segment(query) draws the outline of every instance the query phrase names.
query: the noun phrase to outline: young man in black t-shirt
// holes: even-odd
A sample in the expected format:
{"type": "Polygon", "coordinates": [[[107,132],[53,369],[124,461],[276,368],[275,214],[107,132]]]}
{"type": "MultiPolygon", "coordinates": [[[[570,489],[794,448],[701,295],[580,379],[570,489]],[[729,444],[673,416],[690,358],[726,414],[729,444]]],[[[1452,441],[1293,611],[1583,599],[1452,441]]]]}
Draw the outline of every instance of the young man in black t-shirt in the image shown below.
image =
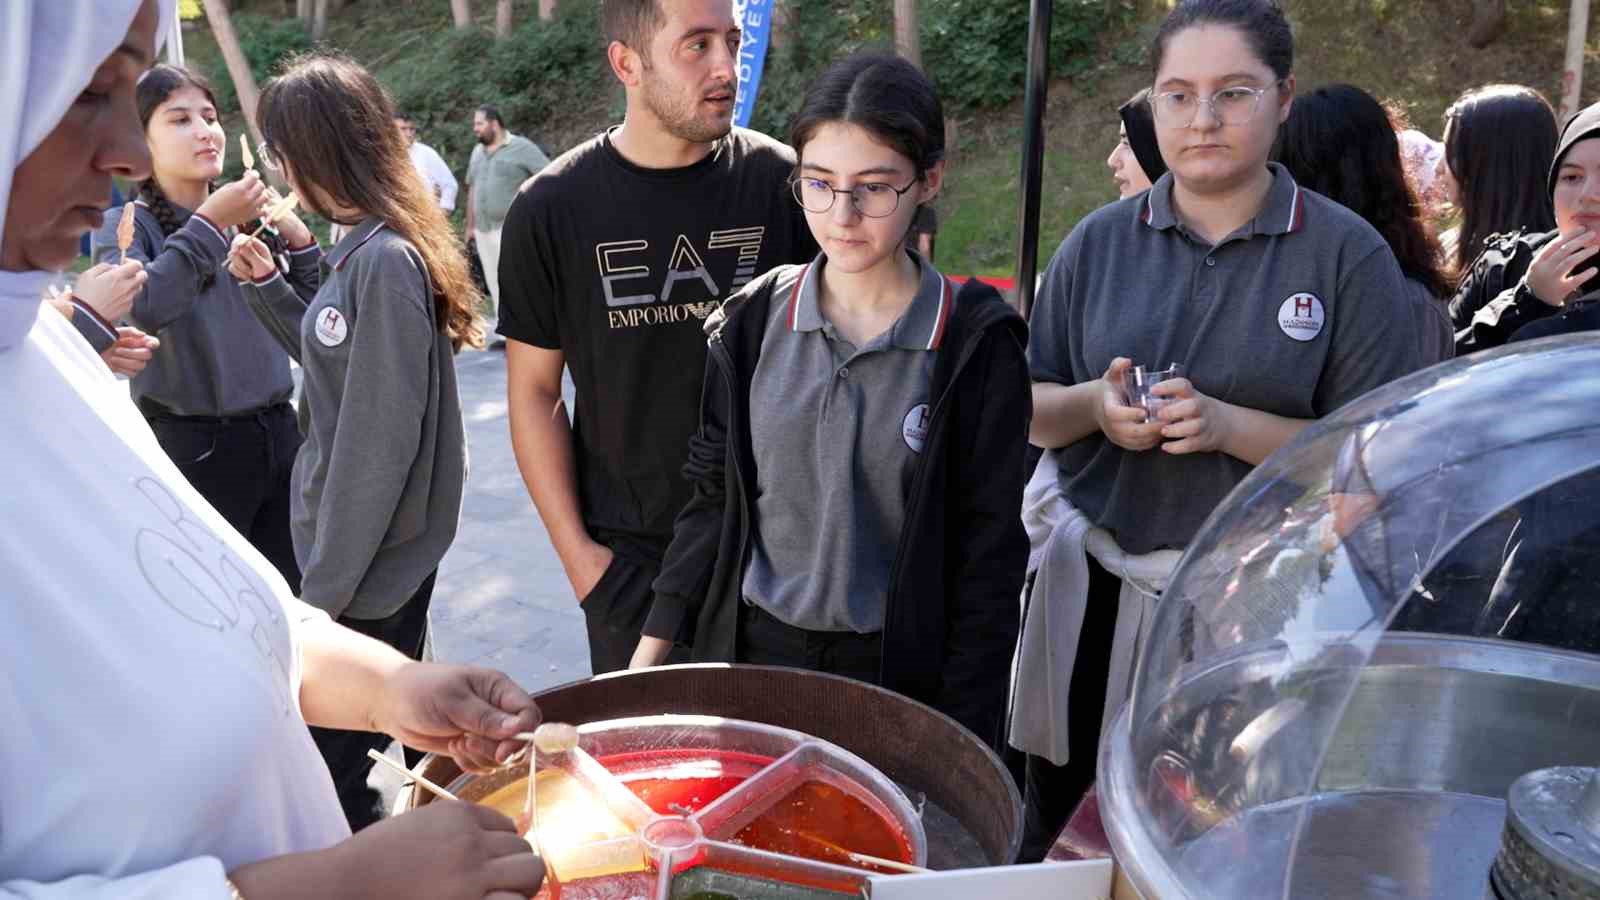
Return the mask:
{"type": "Polygon", "coordinates": [[[508,398],[513,442],[521,473],[586,615],[593,672],[626,668],[651,601],[651,585],[689,488],[680,471],[695,427],[705,362],[704,320],[720,302],[776,264],[809,261],[817,251],[787,184],[795,162],[791,149],[760,134],[731,126],[740,35],[730,0],[605,0],[603,11],[611,69],[627,90],[626,121],[565,154],[528,182],[507,215],[499,270],[502,299],[498,331],[508,339],[508,398]],[[569,368],[577,392],[571,426],[561,405],[562,366],[569,368]]]}

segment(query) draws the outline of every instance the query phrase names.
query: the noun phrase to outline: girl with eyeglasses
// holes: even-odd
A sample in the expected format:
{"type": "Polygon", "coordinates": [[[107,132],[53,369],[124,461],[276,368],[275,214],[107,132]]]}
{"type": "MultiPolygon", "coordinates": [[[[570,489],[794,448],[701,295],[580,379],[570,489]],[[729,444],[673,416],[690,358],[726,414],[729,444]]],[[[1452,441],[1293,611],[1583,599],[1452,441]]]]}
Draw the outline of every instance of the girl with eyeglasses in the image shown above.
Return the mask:
{"type": "Polygon", "coordinates": [[[1422,346],[1397,261],[1379,233],[1354,213],[1300,186],[1268,154],[1294,97],[1293,38],[1282,8],[1271,0],[1181,0],[1154,39],[1152,103],[1157,141],[1170,170],[1149,191],[1097,210],[1074,228],[1048,265],[1030,327],[1034,404],[1031,441],[1048,450],[1028,488],[1030,529],[1040,559],[1026,622],[1012,744],[1030,753],[1025,858],[1039,858],[1093,778],[1099,733],[1127,696],[1141,628],[1183,549],[1216,506],[1250,471],[1309,425],[1357,396],[1422,365],[1422,346]],[[1182,375],[1156,384],[1145,407],[1129,403],[1130,369],[1136,364],[1155,371],[1176,363],[1182,375]]]}
{"type": "MultiPolygon", "coordinates": [[[[226,274],[229,243],[240,227],[257,219],[276,196],[253,170],[231,183],[216,188],[230,143],[221,126],[213,94],[204,76],[169,65],[156,65],[141,77],[135,94],[152,164],[152,175],[140,183],[136,202],[135,237],[127,255],[144,263],[148,281],[134,301],[127,319],[162,342],[148,366],[130,380],[133,398],[168,455],[200,493],[281,572],[294,591],[301,580],[289,530],[289,474],[301,439],[290,402],[293,389],[288,356],[251,314],[237,282],[226,274]]],[[[300,220],[291,213],[277,221],[277,234],[262,233],[271,244],[273,264],[299,285],[316,288],[320,254],[315,239],[300,220]]],[[[109,212],[95,242],[100,261],[116,262],[121,208],[109,212]]]]}
{"type": "MultiPolygon", "coordinates": [[[[388,95],[368,71],[341,56],[315,55],[303,58],[263,89],[258,110],[266,150],[261,158],[282,172],[308,209],[352,229],[321,261],[325,278],[311,288],[284,278],[261,241],[243,234],[235,240],[232,273],[241,280],[253,311],[304,369],[300,422],[306,437],[294,465],[292,523],[296,555],[303,569],[301,598],[349,628],[381,640],[414,660],[421,658],[437,567],[455,537],[466,475],[466,443],[453,354],[464,344],[482,345],[475,312],[478,299],[462,249],[442,211],[411,162],[388,95]]],[[[381,817],[380,797],[365,784],[372,765],[366,751],[386,745],[381,735],[319,728],[312,733],[327,760],[352,827],[358,829],[381,817]]]]}
{"type": "Polygon", "coordinates": [[[792,190],[822,251],[810,264],[779,267],[730,299],[712,321],[701,425],[690,446],[691,502],[679,516],[633,667],[659,664],[675,639],[691,644],[696,659],[799,667],[853,677],[908,694],[954,717],[991,745],[998,740],[1018,622],[1017,602],[1028,545],[1018,517],[1029,411],[1023,323],[994,290],[974,281],[960,290],[905,245],[916,207],[935,198],[945,177],[943,111],[933,85],[914,65],[896,57],[864,53],[832,65],[807,92],[790,137],[799,159],[792,190]]]}

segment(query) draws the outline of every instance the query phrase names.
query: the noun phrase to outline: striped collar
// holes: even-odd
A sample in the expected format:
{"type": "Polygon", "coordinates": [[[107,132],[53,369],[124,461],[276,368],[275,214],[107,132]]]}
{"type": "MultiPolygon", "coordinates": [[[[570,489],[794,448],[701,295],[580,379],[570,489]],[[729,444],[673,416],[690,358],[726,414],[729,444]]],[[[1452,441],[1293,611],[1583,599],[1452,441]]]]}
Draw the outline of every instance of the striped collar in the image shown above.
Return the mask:
{"type": "Polygon", "coordinates": [[[323,261],[334,270],[340,271],[351,256],[374,237],[379,232],[386,228],[386,223],[375,217],[368,217],[355,227],[332,248],[323,261]]]}
{"type": "MultiPolygon", "coordinates": [[[[1277,162],[1268,162],[1267,166],[1273,175],[1273,181],[1261,210],[1256,217],[1237,233],[1247,236],[1288,234],[1300,231],[1305,227],[1305,200],[1303,192],[1287,169],[1277,162]]],[[[1156,230],[1167,230],[1176,227],[1179,223],[1172,205],[1173,175],[1169,172],[1159,179],[1145,195],[1140,214],[1140,221],[1156,230]]]]}
{"type": "MultiPolygon", "coordinates": [[[[936,350],[941,345],[954,304],[954,294],[951,282],[914,252],[908,251],[918,266],[920,274],[919,288],[911,303],[889,331],[887,343],[894,348],[912,350],[936,350]]],[[[802,269],[790,294],[786,316],[790,331],[805,332],[821,330],[826,324],[819,307],[820,273],[826,261],[825,255],[821,254],[802,269]]]]}

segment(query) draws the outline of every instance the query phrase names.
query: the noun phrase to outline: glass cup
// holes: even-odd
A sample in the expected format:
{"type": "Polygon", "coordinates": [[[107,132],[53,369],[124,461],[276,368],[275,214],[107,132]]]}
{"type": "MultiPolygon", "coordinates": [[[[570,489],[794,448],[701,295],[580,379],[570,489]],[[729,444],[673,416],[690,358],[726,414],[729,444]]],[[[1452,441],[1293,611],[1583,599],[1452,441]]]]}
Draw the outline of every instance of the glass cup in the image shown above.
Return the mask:
{"type": "Polygon", "coordinates": [[[1156,385],[1165,381],[1184,377],[1183,366],[1177,363],[1171,363],[1165,368],[1153,370],[1137,364],[1130,371],[1127,379],[1129,404],[1144,409],[1147,421],[1154,418],[1160,409],[1172,402],[1172,398],[1153,395],[1150,390],[1156,385]]]}

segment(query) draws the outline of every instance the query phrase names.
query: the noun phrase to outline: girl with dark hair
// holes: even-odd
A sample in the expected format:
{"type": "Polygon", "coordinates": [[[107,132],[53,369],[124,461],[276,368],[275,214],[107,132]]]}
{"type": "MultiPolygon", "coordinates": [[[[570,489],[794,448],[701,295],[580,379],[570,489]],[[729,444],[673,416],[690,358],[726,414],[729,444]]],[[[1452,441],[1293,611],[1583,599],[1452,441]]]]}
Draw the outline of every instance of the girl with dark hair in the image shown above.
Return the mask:
{"type": "Polygon", "coordinates": [[[782,665],[830,672],[882,685],[940,708],[992,745],[999,741],[1027,544],[1018,516],[1029,411],[1023,323],[994,290],[974,280],[959,290],[905,245],[915,207],[936,197],[945,178],[943,112],[934,87],[915,66],[898,57],[863,53],[832,64],[809,89],[791,131],[798,162],[792,190],[822,251],[811,264],[781,266],[732,297],[712,321],[701,425],[689,448],[694,497],[679,516],[633,667],[659,664],[676,638],[690,643],[696,660],[782,665]]]}
{"type": "MultiPolygon", "coordinates": [[[[300,424],[306,438],[294,465],[292,522],[295,551],[303,571],[301,598],[349,627],[384,641],[414,659],[421,657],[436,569],[455,536],[466,471],[465,437],[452,350],[481,340],[474,311],[478,299],[460,243],[409,158],[388,96],[366,69],[339,56],[315,55],[297,61],[262,91],[259,108],[264,163],[279,169],[309,209],[352,228],[324,259],[325,278],[315,291],[284,278],[261,241],[244,236],[235,240],[234,274],[243,280],[252,308],[305,370],[300,424]]],[[[382,740],[369,733],[314,731],[355,829],[380,818],[379,797],[365,785],[372,764],[365,754],[382,740]]]]}
{"type": "MultiPolygon", "coordinates": [[[[229,145],[220,123],[211,89],[202,75],[168,65],[156,65],[141,77],[135,94],[152,161],[152,175],[140,183],[135,215],[135,239],[127,255],[144,263],[148,281],[127,315],[132,324],[161,339],[161,349],[131,382],[132,396],[165,450],[198,491],[279,570],[294,591],[301,577],[289,531],[289,474],[301,439],[289,401],[293,392],[288,356],[251,313],[236,281],[224,273],[229,242],[239,227],[257,218],[275,196],[253,170],[232,184],[215,189],[229,145]]],[[[314,290],[318,280],[319,247],[304,224],[290,213],[278,221],[279,234],[270,236],[273,264],[304,289],[314,290]]],[[[96,242],[101,261],[116,261],[118,216],[108,216],[96,242]]]]}
{"type": "Polygon", "coordinates": [[[1039,859],[1093,778],[1100,733],[1128,696],[1142,630],[1184,547],[1230,489],[1309,424],[1371,389],[1423,365],[1414,319],[1396,302],[1406,291],[1400,269],[1382,237],[1356,214],[1302,187],[1269,156],[1279,125],[1290,113],[1295,88],[1292,28],[1273,0],[1180,0],[1154,40],[1152,100],[1157,139],[1170,171],[1146,193],[1105,206],[1079,222],[1048,264],[1030,326],[1034,408],[1030,439],[1046,451],[1026,492],[1025,513],[1038,560],[1019,659],[1011,744],[1029,753],[1024,859],[1039,859]],[[1130,395],[1134,362],[1156,373],[1178,364],[1137,406],[1130,395]]]}
{"type": "Polygon", "coordinates": [[[1311,189],[1357,213],[1377,230],[1395,254],[1407,286],[1406,298],[1423,342],[1423,357],[1430,365],[1454,355],[1454,336],[1445,303],[1452,289],[1442,270],[1441,248],[1424,223],[1422,206],[1406,178],[1399,142],[1389,113],[1380,102],[1360,88],[1342,84],[1320,88],[1297,98],[1279,133],[1273,155],[1303,188],[1311,189]]]}
{"type": "MultiPolygon", "coordinates": [[[[1537,91],[1520,85],[1492,84],[1466,92],[1445,112],[1445,158],[1441,174],[1447,198],[1460,212],[1459,228],[1444,237],[1450,271],[1459,279],[1466,277],[1475,258],[1488,249],[1493,236],[1518,232],[1543,233],[1554,227],[1553,212],[1544,184],[1558,138],[1559,127],[1552,105],[1537,91]]],[[[1450,308],[1456,328],[1463,328],[1477,310],[1458,295],[1450,308]]]]}
{"type": "Polygon", "coordinates": [[[1167,171],[1166,163],[1161,157],[1155,134],[1154,120],[1149,102],[1150,90],[1144,87],[1119,108],[1119,141],[1107,161],[1121,197],[1125,199],[1146,190],[1167,171]]]}

